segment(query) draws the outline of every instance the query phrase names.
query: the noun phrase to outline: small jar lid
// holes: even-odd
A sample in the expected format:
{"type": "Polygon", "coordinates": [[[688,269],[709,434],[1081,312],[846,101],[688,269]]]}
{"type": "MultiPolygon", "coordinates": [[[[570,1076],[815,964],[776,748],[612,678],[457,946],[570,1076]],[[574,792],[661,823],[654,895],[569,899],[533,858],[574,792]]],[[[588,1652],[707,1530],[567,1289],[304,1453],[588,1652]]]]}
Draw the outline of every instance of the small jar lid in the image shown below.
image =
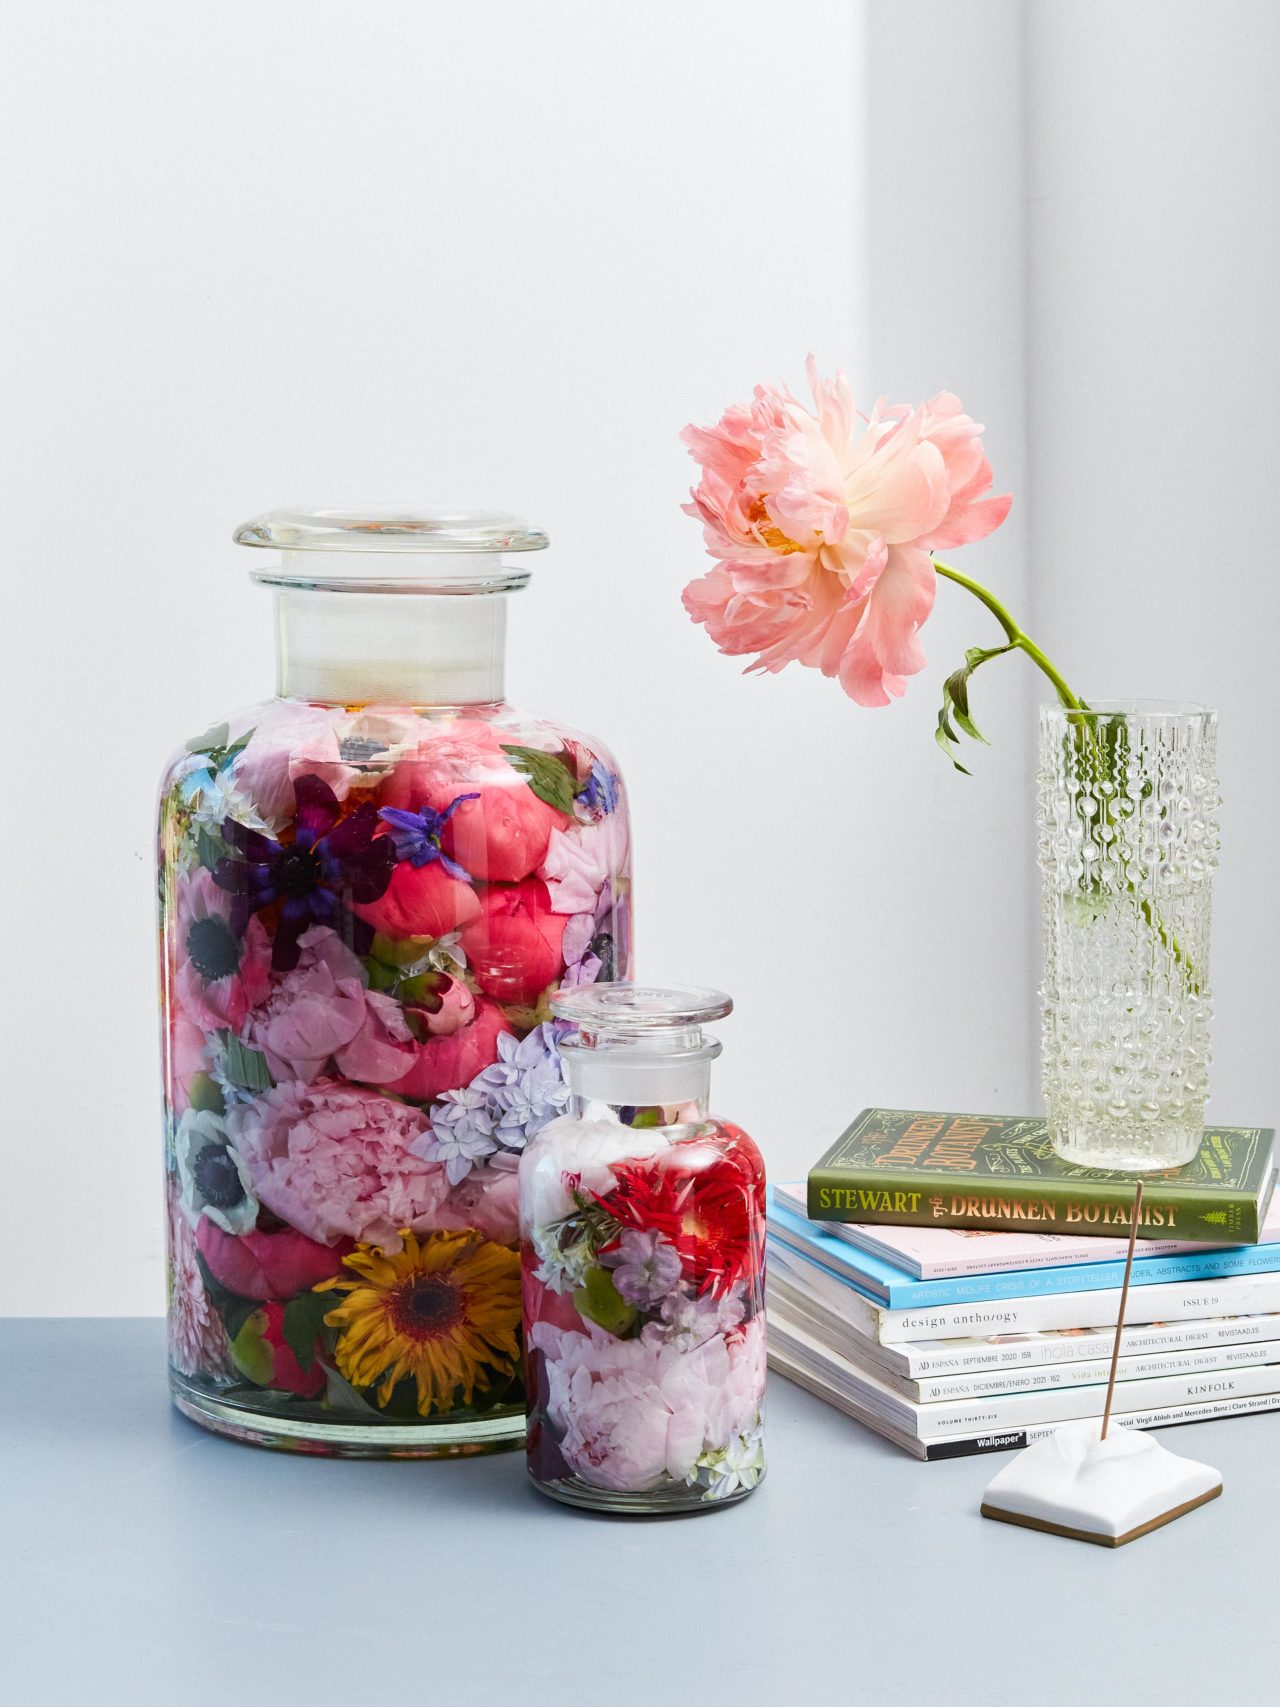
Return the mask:
{"type": "Polygon", "coordinates": [[[720,1054],[721,1044],[701,1031],[705,1022],[726,1016],[733,1008],[729,996],[714,989],[660,987],[616,981],[558,991],[550,1001],[555,1014],[579,1028],[558,1042],[573,1092],[587,1099],[640,1106],[677,1102],[706,1095],[710,1063],[720,1054]]]}
{"type": "Polygon", "coordinates": [[[235,544],[281,552],[279,567],[253,571],[253,579],[261,584],[365,591],[417,585],[437,591],[504,591],[527,585],[529,572],[502,564],[503,555],[545,549],[549,537],[515,515],[498,511],[432,510],[407,506],[348,509],[284,509],[267,512],[241,524],[233,534],[235,544]]]}
{"type": "Polygon", "coordinates": [[[734,1004],[726,993],[708,988],[667,988],[623,982],[605,982],[558,991],[551,999],[551,1006],[558,1017],[578,1025],[581,1030],[592,1034],[603,1033],[629,1040],[648,1033],[690,1029],[730,1014],[734,1004]]]}

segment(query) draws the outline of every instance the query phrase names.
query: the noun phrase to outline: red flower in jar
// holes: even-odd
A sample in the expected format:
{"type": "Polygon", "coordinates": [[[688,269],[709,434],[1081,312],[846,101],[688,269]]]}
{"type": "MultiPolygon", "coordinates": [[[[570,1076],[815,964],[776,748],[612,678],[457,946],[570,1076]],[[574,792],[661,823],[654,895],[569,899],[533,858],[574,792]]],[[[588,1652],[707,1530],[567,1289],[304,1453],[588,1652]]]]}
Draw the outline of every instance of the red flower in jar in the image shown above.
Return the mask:
{"type": "Polygon", "coordinates": [[[762,1266],[765,1207],[763,1173],[755,1148],[738,1127],[720,1123],[712,1135],[681,1140],[656,1157],[639,1162],[613,1164],[616,1185],[606,1194],[596,1194],[596,1201],[625,1228],[659,1232],[676,1249],[686,1278],[700,1295],[722,1296],[762,1266]]]}
{"type": "Polygon", "coordinates": [[[440,846],[444,854],[477,880],[517,882],[533,872],[545,857],[552,829],[565,825],[566,817],[533,792],[527,779],[507,760],[494,728],[478,721],[463,720],[420,745],[416,752],[402,759],[382,787],[379,805],[412,813],[426,807],[437,813],[451,813],[441,831],[440,846]]]}
{"type": "Polygon", "coordinates": [[[472,1022],[451,1033],[431,1036],[416,1046],[412,1065],[400,1079],[381,1088],[416,1101],[432,1101],[447,1091],[462,1088],[498,1059],[498,1037],[513,1030],[502,1012],[494,1003],[482,1000],[476,1003],[472,1022]]]}
{"type": "Polygon", "coordinates": [[[335,1247],[323,1244],[282,1223],[274,1231],[259,1228],[242,1235],[231,1235],[202,1215],[196,1230],[197,1245],[215,1281],[237,1296],[259,1300],[287,1300],[342,1272],[343,1256],[354,1246],[351,1240],[341,1240],[335,1247]]]}
{"type": "Polygon", "coordinates": [[[547,884],[532,878],[515,885],[493,885],[482,894],[480,915],[463,929],[461,942],[478,985],[490,996],[503,1003],[533,1004],[548,986],[559,978],[564,968],[562,945],[568,916],[552,912],[547,884]]]}
{"type": "Polygon", "coordinates": [[[450,875],[439,862],[418,867],[406,862],[395,865],[386,891],[377,901],[353,906],[352,911],[376,931],[395,939],[410,937],[437,938],[464,927],[479,915],[480,904],[471,885],[450,875]]]}

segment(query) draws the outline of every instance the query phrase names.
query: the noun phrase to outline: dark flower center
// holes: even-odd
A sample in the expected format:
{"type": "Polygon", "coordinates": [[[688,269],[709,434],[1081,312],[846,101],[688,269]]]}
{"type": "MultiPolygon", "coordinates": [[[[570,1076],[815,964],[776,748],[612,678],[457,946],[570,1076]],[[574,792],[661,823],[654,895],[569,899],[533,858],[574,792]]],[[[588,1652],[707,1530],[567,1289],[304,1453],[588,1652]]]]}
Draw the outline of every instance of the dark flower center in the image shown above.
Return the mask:
{"type": "Polygon", "coordinates": [[[224,1145],[211,1143],[202,1148],[192,1166],[192,1176],[199,1192],[205,1203],[217,1209],[229,1209],[244,1200],[244,1188],[232,1155],[224,1145]]]}
{"type": "Polygon", "coordinates": [[[277,892],[285,898],[300,897],[310,893],[317,885],[320,874],[319,862],[313,853],[296,847],[290,847],[282,852],[273,863],[272,879],[277,892]]]}
{"type": "Polygon", "coordinates": [[[432,1338],[444,1333],[461,1319],[463,1299],[460,1289],[448,1280],[433,1274],[414,1278],[402,1285],[396,1297],[395,1312],[398,1327],[407,1335],[420,1338],[432,1338]]]}
{"type": "Polygon", "coordinates": [[[241,945],[227,921],[220,916],[213,915],[192,921],[187,933],[186,944],[188,958],[202,979],[211,984],[236,972],[240,963],[241,945]]]}
{"type": "Polygon", "coordinates": [[[609,932],[600,932],[589,943],[589,952],[598,958],[601,964],[600,982],[612,982],[615,974],[615,948],[612,936],[609,932]]]}

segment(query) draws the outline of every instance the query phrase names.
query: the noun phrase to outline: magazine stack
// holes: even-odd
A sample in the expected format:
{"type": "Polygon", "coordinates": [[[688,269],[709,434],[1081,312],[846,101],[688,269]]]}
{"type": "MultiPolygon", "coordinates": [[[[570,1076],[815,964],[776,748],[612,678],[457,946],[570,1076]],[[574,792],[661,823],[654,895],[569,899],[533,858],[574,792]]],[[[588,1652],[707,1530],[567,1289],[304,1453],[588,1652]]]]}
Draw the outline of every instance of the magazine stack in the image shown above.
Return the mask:
{"type": "MultiPolygon", "coordinates": [[[[1132,1195],[1133,1180],[1073,1178],[1071,1199],[1015,1172],[984,1179],[981,1191],[942,1188],[923,1173],[910,1190],[867,1172],[869,1156],[889,1154],[913,1121],[977,1119],[870,1109],[862,1115],[861,1149],[844,1138],[803,1184],[777,1186],[769,1200],[768,1322],[771,1366],[922,1460],[1022,1447],[1068,1420],[1101,1416],[1113,1350],[1128,1236],[1122,1192],[1132,1195]],[[1108,1186],[1120,1180],[1108,1219],[1066,1218],[1065,1203],[1108,1202],[1108,1186]],[[878,1221],[816,1218],[819,1203],[830,1215],[835,1190],[845,1193],[840,1212],[892,1216],[878,1221]],[[986,1211],[986,1225],[947,1225],[954,1199],[970,1201],[969,1222],[986,1211]],[[861,1159],[841,1173],[832,1164],[842,1146],[861,1159]],[[1024,1216],[1006,1216],[997,1204],[1017,1201],[1021,1191],[1024,1216]]],[[[1273,1132],[1263,1128],[1230,1128],[1207,1134],[1199,1166],[1150,1179],[1121,1338],[1112,1416],[1124,1425],[1145,1428],[1280,1409],[1280,1205],[1274,1204],[1273,1132]],[[1235,1242],[1210,1243],[1207,1235],[1222,1228],[1235,1242]]],[[[998,1120],[985,1159],[1024,1146],[1031,1171],[1067,1172],[1041,1154],[1033,1123],[998,1120]]]]}

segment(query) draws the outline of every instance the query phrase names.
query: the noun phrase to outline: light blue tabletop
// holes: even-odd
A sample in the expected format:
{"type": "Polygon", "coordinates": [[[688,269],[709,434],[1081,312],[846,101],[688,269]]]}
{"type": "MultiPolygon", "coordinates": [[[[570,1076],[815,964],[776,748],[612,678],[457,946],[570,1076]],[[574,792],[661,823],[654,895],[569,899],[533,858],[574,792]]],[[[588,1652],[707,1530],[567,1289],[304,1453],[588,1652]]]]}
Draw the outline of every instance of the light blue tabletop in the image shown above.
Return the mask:
{"type": "Polygon", "coordinates": [[[169,1409],[158,1320],[0,1321],[0,1698],[16,1707],[190,1707],[503,1703],[548,1707],[752,1707],[1006,1704],[1256,1703],[1280,1701],[1280,1658],[1272,1641],[1280,1594],[1280,1417],[1264,1416],[1165,1431],[1163,1442],[1224,1471],[1223,1498],[1116,1552],[987,1521],[978,1516],[980,1493],[1005,1456],[919,1464],[776,1376],[770,1381],[770,1477],[743,1505],[693,1518],[640,1521],[589,1516],[551,1503],[526,1484],[522,1455],[432,1463],[343,1462],[260,1451],[211,1436],[169,1409]]]}

